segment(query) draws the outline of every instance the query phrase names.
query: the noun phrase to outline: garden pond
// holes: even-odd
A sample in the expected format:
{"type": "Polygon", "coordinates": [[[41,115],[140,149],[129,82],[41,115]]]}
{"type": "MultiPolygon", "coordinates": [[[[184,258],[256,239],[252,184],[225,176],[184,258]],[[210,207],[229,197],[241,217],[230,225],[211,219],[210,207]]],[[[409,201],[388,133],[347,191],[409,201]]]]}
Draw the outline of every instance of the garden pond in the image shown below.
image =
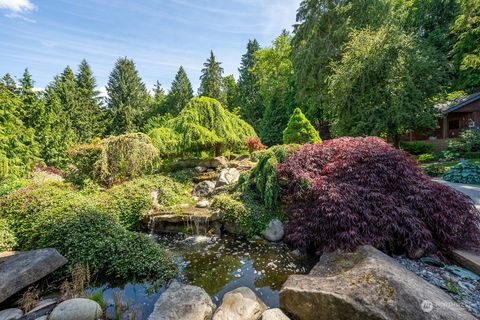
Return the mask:
{"type": "MultiPolygon", "coordinates": [[[[168,235],[154,236],[176,259],[179,269],[179,274],[177,278],[181,282],[201,287],[211,296],[214,303],[220,305],[224,294],[238,287],[245,286],[250,288],[270,307],[279,307],[279,290],[290,274],[307,274],[319,258],[316,258],[298,254],[283,243],[271,243],[262,239],[254,240],[249,240],[226,235],[210,237],[206,236],[190,236],[178,235],[168,235]]],[[[108,314],[113,314],[114,310],[113,301],[115,296],[121,292],[123,302],[135,308],[140,319],[147,319],[149,314],[153,311],[154,305],[161,293],[165,291],[165,287],[156,287],[151,283],[144,283],[104,284],[88,289],[88,293],[103,291],[108,314]]]]}

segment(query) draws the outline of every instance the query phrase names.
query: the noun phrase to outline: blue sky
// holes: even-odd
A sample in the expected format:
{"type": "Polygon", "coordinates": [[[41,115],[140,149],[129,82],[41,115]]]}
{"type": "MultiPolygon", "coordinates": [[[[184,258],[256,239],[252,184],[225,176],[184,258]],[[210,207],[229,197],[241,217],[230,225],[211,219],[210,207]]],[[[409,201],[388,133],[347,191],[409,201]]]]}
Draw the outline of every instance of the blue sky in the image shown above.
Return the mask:
{"type": "Polygon", "coordinates": [[[105,86],[116,59],[121,56],[126,56],[134,60],[143,79],[150,89],[157,79],[168,89],[179,66],[184,66],[195,89],[198,87],[201,67],[212,49],[225,70],[225,74],[234,74],[237,79],[241,55],[245,52],[248,39],[256,38],[262,46],[268,45],[284,29],[291,30],[300,0],[145,0],[141,1],[125,0],[0,0],[0,76],[8,72],[16,78],[20,77],[27,66],[36,81],[36,87],[44,87],[69,64],[76,71],[79,62],[84,58],[90,63],[99,87],[105,86]]]}

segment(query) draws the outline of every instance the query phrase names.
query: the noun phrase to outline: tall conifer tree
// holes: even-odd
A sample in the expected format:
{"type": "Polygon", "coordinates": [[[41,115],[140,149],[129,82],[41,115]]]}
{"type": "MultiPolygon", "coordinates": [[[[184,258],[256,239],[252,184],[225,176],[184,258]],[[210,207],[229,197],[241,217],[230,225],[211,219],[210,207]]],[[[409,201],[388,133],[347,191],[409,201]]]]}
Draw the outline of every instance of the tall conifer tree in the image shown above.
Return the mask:
{"type": "Polygon", "coordinates": [[[202,70],[202,74],[200,77],[201,82],[200,87],[198,92],[200,96],[205,96],[216,99],[224,104],[226,99],[224,90],[223,89],[223,74],[224,70],[221,66],[221,62],[217,61],[212,50],[209,58],[204,64],[204,68],[202,70]]]}
{"type": "Polygon", "coordinates": [[[116,63],[114,68],[110,75],[107,87],[108,96],[108,109],[110,113],[111,122],[110,124],[109,133],[114,134],[121,134],[128,132],[139,131],[143,126],[148,115],[148,110],[150,101],[150,97],[146,88],[139,75],[133,60],[125,58],[119,58],[116,63]]]}
{"type": "Polygon", "coordinates": [[[193,92],[191,83],[183,67],[181,65],[178,71],[173,82],[172,82],[170,90],[166,98],[166,100],[163,114],[169,113],[175,116],[185,107],[193,96],[193,92]]]}

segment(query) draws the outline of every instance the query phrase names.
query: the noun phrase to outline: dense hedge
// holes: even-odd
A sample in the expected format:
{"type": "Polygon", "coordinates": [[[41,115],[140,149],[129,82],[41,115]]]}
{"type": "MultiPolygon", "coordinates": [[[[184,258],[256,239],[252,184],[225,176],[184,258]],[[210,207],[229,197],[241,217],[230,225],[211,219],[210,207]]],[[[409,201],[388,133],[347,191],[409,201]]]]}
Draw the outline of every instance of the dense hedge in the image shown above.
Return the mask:
{"type": "Polygon", "coordinates": [[[293,113],[289,120],[288,124],[286,128],[283,132],[283,144],[294,144],[317,143],[321,143],[322,141],[318,132],[309,121],[302,112],[300,108],[296,108],[293,113]]]}
{"type": "Polygon", "coordinates": [[[289,180],[282,194],[289,207],[289,222],[286,228],[285,240],[299,247],[313,249],[319,254],[338,249],[354,250],[359,245],[368,244],[387,250],[392,249],[405,250],[412,256],[417,256],[425,252],[433,252],[437,249],[448,249],[474,246],[480,244],[480,236],[478,228],[480,217],[471,200],[466,196],[432,180],[422,172],[408,155],[402,151],[395,149],[379,138],[368,137],[366,138],[345,138],[330,140],[322,144],[304,146],[290,155],[278,167],[279,178],[289,180]]]}
{"type": "MultiPolygon", "coordinates": [[[[85,196],[68,184],[59,181],[46,179],[41,181],[33,180],[28,185],[0,198],[0,218],[6,221],[17,242],[15,250],[28,250],[46,247],[54,247],[67,257],[69,268],[80,262],[87,264],[93,272],[104,274],[116,278],[135,278],[139,280],[149,278],[163,280],[172,276],[175,272],[175,265],[171,257],[157,244],[145,235],[129,231],[122,223],[131,228],[135,227],[131,216],[125,215],[125,211],[138,205],[135,197],[129,199],[129,188],[125,186],[125,198],[121,204],[116,195],[118,190],[113,189],[112,194],[85,196]]],[[[150,197],[150,190],[145,187],[145,197],[150,197]]],[[[158,183],[163,184],[165,180],[158,183]]]]}

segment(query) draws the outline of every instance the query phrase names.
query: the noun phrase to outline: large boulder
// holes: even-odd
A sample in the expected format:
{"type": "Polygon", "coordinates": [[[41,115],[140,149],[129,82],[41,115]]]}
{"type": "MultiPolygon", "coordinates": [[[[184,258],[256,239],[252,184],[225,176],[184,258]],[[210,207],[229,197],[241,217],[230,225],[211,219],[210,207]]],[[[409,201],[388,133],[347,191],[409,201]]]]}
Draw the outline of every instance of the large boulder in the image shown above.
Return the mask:
{"type": "Polygon", "coordinates": [[[212,193],[215,188],[215,183],[212,181],[203,181],[197,184],[196,184],[193,190],[193,194],[196,196],[204,197],[207,196],[212,193]]]}
{"type": "Polygon", "coordinates": [[[252,290],[246,287],[240,287],[225,294],[221,305],[215,313],[212,320],[258,320],[267,308],[265,304],[258,298],[252,290]]]}
{"type": "Polygon", "coordinates": [[[280,309],[276,308],[272,309],[269,309],[265,311],[262,315],[261,320],[290,320],[290,318],[285,315],[280,309]]]}
{"type": "Polygon", "coordinates": [[[322,255],[318,264],[312,269],[309,275],[291,275],[283,286],[280,293],[280,306],[297,320],[352,320],[407,319],[411,320],[422,319],[466,320],[475,318],[440,289],[432,285],[406,269],[390,257],[370,246],[362,246],[352,253],[344,253],[336,252],[322,255]]]}
{"type": "Polygon", "coordinates": [[[214,157],[216,158],[205,159],[198,162],[197,166],[199,166],[209,168],[213,168],[226,167],[227,165],[227,160],[224,158],[226,157],[214,157]]]}
{"type": "Polygon", "coordinates": [[[175,280],[164,293],[163,292],[155,304],[153,313],[149,316],[148,320],[210,320],[215,309],[215,306],[210,297],[202,288],[194,286],[181,284],[175,280]]]}
{"type": "Polygon", "coordinates": [[[271,220],[262,234],[264,238],[272,242],[276,242],[282,240],[282,239],[284,235],[284,227],[282,223],[279,219],[275,219],[271,220]]]}
{"type": "Polygon", "coordinates": [[[67,259],[62,256],[56,249],[50,248],[41,249],[23,252],[5,252],[0,255],[0,303],[19,291],[25,288],[46,276],[67,263],[67,259]]]}
{"type": "Polygon", "coordinates": [[[99,304],[93,300],[82,298],[77,298],[64,301],[55,307],[52,312],[48,318],[50,320],[96,320],[102,316],[102,310],[99,304]]]}
{"type": "Polygon", "coordinates": [[[9,308],[11,309],[7,309],[0,311],[0,320],[15,320],[19,319],[23,316],[23,312],[21,309],[15,308],[9,308]]]}
{"type": "Polygon", "coordinates": [[[223,169],[220,171],[220,175],[216,183],[215,187],[218,188],[235,183],[239,180],[240,174],[240,172],[235,168],[225,168],[227,169],[223,169]]]}

